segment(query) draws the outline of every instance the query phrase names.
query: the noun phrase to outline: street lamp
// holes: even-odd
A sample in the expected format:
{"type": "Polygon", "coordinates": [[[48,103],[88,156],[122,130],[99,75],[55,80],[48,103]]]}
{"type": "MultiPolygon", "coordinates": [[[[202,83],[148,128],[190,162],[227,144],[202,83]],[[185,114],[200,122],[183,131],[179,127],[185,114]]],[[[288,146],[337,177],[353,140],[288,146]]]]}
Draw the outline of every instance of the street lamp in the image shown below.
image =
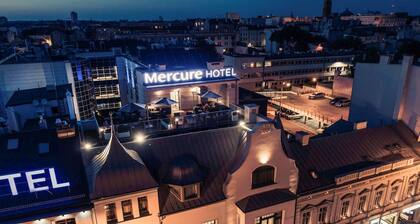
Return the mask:
{"type": "Polygon", "coordinates": [[[291,83],[286,82],[282,82],[281,89],[280,105],[280,110],[282,106],[282,102],[283,96],[284,87],[285,85],[288,89],[291,85],[291,83]]]}

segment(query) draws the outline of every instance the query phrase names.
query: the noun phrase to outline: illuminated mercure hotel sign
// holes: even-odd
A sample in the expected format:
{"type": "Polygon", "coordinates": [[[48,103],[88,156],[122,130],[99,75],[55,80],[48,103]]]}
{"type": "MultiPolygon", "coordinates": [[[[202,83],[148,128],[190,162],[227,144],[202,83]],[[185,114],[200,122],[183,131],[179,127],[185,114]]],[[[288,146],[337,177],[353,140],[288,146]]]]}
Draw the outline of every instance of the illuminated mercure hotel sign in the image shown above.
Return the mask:
{"type": "Polygon", "coordinates": [[[54,168],[49,168],[45,169],[34,170],[25,172],[14,173],[0,176],[0,185],[1,189],[8,192],[0,192],[0,196],[6,194],[16,196],[21,193],[28,192],[33,193],[43,191],[48,191],[59,188],[70,187],[70,182],[59,182],[57,179],[56,173],[54,168]]]}
{"type": "Polygon", "coordinates": [[[228,80],[236,80],[237,73],[236,75],[233,68],[220,68],[222,69],[204,70],[199,70],[201,69],[195,70],[177,71],[165,72],[146,72],[142,75],[144,75],[144,85],[149,86],[157,86],[170,84],[174,85],[179,84],[184,84],[202,82],[210,82],[228,80]]]}

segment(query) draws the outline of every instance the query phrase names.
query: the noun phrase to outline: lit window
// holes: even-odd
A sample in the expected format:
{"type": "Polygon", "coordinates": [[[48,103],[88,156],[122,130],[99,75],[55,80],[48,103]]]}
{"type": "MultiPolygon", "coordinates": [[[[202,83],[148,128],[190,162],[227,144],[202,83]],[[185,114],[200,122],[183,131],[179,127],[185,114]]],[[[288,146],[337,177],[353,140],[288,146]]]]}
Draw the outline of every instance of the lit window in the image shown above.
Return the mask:
{"type": "Polygon", "coordinates": [[[359,198],[358,209],[359,212],[364,212],[365,210],[366,203],[367,197],[368,196],[364,195],[359,198]]]}
{"type": "Polygon", "coordinates": [[[218,223],[216,219],[214,220],[212,220],[201,223],[203,224],[217,224],[218,223]]]}
{"type": "Polygon", "coordinates": [[[310,221],[311,215],[310,211],[306,211],[308,212],[304,212],[302,216],[302,224],[310,224],[310,221]]]}
{"type": "Polygon", "coordinates": [[[253,171],[252,176],[252,188],[256,188],[263,187],[269,185],[274,184],[274,167],[270,166],[262,166],[253,171]]]}
{"type": "Polygon", "coordinates": [[[282,213],[280,212],[275,212],[277,213],[273,213],[262,216],[255,219],[255,224],[281,224],[282,218],[282,213]]]}
{"type": "Polygon", "coordinates": [[[323,207],[319,209],[318,219],[318,223],[322,224],[325,223],[326,223],[327,211],[327,207],[323,207]]]}
{"type": "Polygon", "coordinates": [[[199,192],[199,188],[197,184],[193,184],[195,185],[190,185],[183,188],[184,192],[183,191],[184,195],[184,200],[193,199],[198,197],[199,192]]]}
{"type": "Polygon", "coordinates": [[[123,217],[125,221],[133,219],[132,205],[131,200],[125,200],[127,201],[122,201],[121,203],[122,207],[123,217]]]}
{"type": "Polygon", "coordinates": [[[265,61],[265,67],[271,67],[272,65],[271,61],[265,61]]]}
{"type": "Polygon", "coordinates": [[[109,204],[105,205],[105,209],[107,224],[116,224],[118,222],[116,214],[116,208],[114,203],[109,204]]]}
{"type": "Polygon", "coordinates": [[[138,199],[139,209],[140,215],[141,217],[150,215],[148,208],[148,204],[147,197],[141,197],[139,198],[138,199]]]}
{"type": "Polygon", "coordinates": [[[256,62],[256,67],[258,68],[262,67],[262,63],[260,62],[256,62]]]}
{"type": "Polygon", "coordinates": [[[74,218],[70,218],[70,219],[61,220],[54,222],[57,224],[76,224],[76,220],[74,218]]]}
{"type": "Polygon", "coordinates": [[[341,217],[348,217],[348,213],[349,209],[350,201],[345,201],[342,203],[341,212],[341,217]]]}
{"type": "Polygon", "coordinates": [[[382,202],[383,191],[380,191],[376,192],[375,196],[374,205],[378,207],[380,207],[382,202]]]}

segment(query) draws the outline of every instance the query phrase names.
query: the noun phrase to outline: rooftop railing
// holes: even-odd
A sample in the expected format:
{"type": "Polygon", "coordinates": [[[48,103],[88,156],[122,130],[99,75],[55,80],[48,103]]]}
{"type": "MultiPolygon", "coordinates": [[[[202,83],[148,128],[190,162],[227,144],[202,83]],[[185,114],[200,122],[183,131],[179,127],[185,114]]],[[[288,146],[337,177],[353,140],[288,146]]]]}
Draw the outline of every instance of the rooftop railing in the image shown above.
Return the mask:
{"type": "MultiPolygon", "coordinates": [[[[149,137],[155,137],[164,136],[202,130],[212,129],[237,125],[243,118],[243,113],[236,108],[230,108],[230,109],[213,112],[209,112],[182,116],[171,116],[167,118],[148,120],[119,124],[115,124],[115,130],[119,138],[123,140],[135,140],[137,134],[149,137]]],[[[108,140],[110,136],[110,129],[105,128],[103,137],[108,140]]]]}

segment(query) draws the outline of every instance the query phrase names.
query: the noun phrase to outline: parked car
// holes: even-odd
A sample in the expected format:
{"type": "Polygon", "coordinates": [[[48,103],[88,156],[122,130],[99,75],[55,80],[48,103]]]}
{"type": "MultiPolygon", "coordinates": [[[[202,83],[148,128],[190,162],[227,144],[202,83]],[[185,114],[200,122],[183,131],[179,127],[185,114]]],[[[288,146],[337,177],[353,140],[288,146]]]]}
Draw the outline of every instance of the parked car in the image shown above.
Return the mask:
{"type": "Polygon", "coordinates": [[[303,116],[298,113],[295,112],[285,108],[281,108],[280,112],[280,116],[286,118],[288,120],[295,120],[303,118],[303,116]]]}
{"type": "Polygon", "coordinates": [[[315,92],[317,93],[311,93],[313,94],[309,95],[309,99],[321,99],[325,97],[325,94],[320,92],[315,92]]]}
{"type": "Polygon", "coordinates": [[[343,99],[345,100],[341,100],[336,103],[335,104],[336,107],[346,107],[350,105],[351,101],[348,99],[343,99]]]}
{"type": "Polygon", "coordinates": [[[341,100],[344,100],[348,98],[345,97],[336,97],[331,100],[330,101],[330,105],[334,105],[341,100]]]}

